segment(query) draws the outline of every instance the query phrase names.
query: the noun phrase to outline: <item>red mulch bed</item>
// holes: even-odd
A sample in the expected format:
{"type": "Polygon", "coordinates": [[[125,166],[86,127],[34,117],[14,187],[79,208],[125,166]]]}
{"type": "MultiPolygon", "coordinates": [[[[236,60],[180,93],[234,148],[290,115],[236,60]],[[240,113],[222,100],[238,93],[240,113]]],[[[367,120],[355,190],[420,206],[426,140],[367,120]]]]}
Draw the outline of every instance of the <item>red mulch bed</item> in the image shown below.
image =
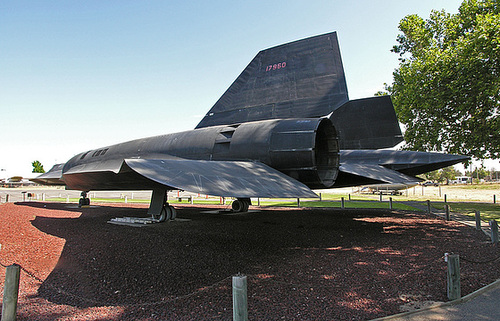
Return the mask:
{"type": "Polygon", "coordinates": [[[33,202],[0,205],[0,285],[3,290],[5,266],[15,263],[22,265],[18,320],[189,320],[232,319],[232,294],[231,277],[240,272],[248,276],[249,318],[255,320],[367,320],[401,312],[401,306],[411,304],[416,306],[424,301],[446,301],[446,264],[443,259],[444,253],[460,254],[462,295],[468,294],[500,278],[499,259],[500,251],[483,233],[460,224],[420,214],[382,210],[298,209],[265,209],[259,212],[236,215],[202,213],[217,207],[178,206],[178,216],[182,220],[138,228],[106,224],[110,218],[128,216],[146,217],[146,205],[104,205],[83,209],[67,204],[33,202]]]}

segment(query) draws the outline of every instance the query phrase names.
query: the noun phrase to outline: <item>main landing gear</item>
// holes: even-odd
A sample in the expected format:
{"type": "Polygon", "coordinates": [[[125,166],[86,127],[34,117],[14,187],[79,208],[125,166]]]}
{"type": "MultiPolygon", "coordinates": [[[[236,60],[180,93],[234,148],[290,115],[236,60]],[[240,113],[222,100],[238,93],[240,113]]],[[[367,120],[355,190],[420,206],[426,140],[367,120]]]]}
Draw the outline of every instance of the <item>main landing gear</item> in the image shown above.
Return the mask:
{"type": "Polygon", "coordinates": [[[162,207],[160,214],[156,214],[152,215],[152,217],[160,222],[163,222],[169,220],[174,220],[176,217],[176,209],[167,202],[165,202],[162,207]]]}
{"type": "Polygon", "coordinates": [[[168,203],[167,190],[153,190],[151,201],[148,213],[151,217],[159,222],[163,222],[169,220],[174,220],[177,214],[175,208],[168,203]]]}
{"type": "Polygon", "coordinates": [[[239,198],[233,201],[231,206],[233,212],[241,213],[242,212],[247,212],[251,203],[251,199],[249,198],[239,198]]]}
{"type": "Polygon", "coordinates": [[[79,207],[86,206],[90,205],[90,200],[87,196],[88,192],[87,191],[83,191],[82,193],[81,191],[81,198],[79,200],[79,207]]]}

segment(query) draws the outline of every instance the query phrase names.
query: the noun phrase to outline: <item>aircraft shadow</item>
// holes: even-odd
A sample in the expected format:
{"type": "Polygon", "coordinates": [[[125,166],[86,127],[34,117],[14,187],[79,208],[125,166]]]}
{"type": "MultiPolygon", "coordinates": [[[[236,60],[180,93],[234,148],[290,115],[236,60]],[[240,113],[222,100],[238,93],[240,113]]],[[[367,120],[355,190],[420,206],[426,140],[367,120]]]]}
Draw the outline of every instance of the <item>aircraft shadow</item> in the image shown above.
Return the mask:
{"type": "MultiPolygon", "coordinates": [[[[199,208],[180,208],[177,215],[184,220],[158,224],[141,228],[114,225],[105,223],[113,217],[133,216],[145,217],[145,208],[100,206],[95,208],[79,209],[82,213],[79,218],[52,218],[37,216],[31,223],[41,231],[65,239],[65,245],[55,268],[39,289],[39,295],[55,303],[83,306],[114,305],[157,301],[162,298],[185,295],[238,273],[257,274],[270,270],[279,271],[281,263],[296,259],[298,249],[362,246],[379,239],[383,232],[382,223],[369,223],[354,219],[365,216],[380,215],[381,211],[343,211],[293,211],[273,210],[237,215],[203,214],[199,208]]],[[[50,208],[61,208],[61,205],[28,203],[24,205],[36,207],[45,205],[50,208]]]]}

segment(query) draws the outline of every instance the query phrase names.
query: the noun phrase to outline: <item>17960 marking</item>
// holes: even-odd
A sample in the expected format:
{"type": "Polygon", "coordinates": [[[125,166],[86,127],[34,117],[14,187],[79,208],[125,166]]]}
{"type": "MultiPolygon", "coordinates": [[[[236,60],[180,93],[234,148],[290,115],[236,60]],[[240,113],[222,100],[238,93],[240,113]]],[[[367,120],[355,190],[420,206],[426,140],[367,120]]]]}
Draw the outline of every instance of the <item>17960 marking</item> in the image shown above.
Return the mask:
{"type": "Polygon", "coordinates": [[[272,64],[267,66],[266,68],[266,72],[270,72],[269,71],[281,69],[286,67],[286,62],[280,62],[282,63],[272,64]]]}

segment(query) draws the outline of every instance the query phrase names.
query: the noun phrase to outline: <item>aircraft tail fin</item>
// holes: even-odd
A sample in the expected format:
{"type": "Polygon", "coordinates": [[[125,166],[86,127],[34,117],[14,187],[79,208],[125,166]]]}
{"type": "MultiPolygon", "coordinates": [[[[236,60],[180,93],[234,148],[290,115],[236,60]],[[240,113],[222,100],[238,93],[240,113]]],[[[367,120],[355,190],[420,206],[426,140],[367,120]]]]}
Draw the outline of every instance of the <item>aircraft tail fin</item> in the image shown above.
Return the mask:
{"type": "Polygon", "coordinates": [[[330,118],[338,132],[340,149],[374,149],[389,148],[394,146],[403,141],[403,137],[401,131],[390,96],[380,96],[349,101],[335,110],[334,110],[330,118]]]}
{"type": "Polygon", "coordinates": [[[325,116],[348,101],[347,87],[336,32],[334,32],[289,43],[261,51],[256,56],[215,104],[201,121],[196,128],[200,128],[218,125],[225,125],[270,119],[285,118],[312,118],[325,116]]]}

